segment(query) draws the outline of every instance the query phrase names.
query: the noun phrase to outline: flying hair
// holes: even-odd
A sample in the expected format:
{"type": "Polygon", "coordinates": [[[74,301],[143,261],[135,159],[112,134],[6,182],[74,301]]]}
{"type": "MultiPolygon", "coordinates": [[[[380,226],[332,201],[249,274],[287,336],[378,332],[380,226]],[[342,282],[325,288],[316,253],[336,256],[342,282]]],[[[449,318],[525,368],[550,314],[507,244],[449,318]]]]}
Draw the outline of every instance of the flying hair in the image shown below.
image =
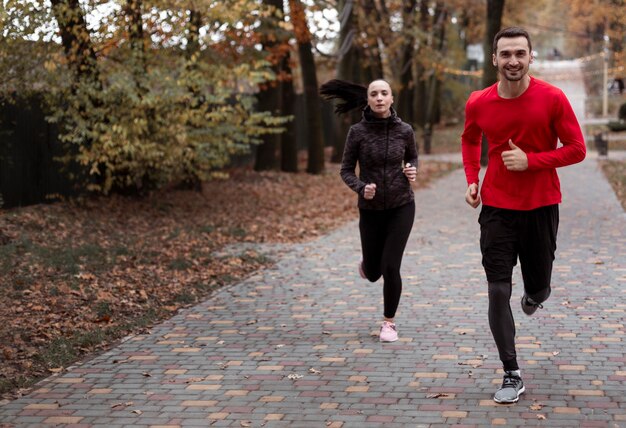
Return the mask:
{"type": "Polygon", "coordinates": [[[338,99],[340,102],[336,104],[334,112],[337,114],[344,114],[349,112],[358,108],[362,108],[367,105],[367,87],[362,85],[338,79],[333,79],[321,85],[320,90],[320,95],[326,100],[338,99]]]}

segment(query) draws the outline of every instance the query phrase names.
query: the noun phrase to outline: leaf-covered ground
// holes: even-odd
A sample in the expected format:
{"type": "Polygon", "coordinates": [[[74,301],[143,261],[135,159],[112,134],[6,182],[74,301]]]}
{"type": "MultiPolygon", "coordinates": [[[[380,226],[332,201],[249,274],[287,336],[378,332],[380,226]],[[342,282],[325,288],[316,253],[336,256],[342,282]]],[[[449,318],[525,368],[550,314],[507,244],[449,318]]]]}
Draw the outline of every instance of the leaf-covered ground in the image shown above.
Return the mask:
{"type": "MultiPolygon", "coordinates": [[[[204,183],[202,192],[174,190],[156,192],[144,198],[113,196],[0,211],[0,393],[8,398],[23,394],[35,380],[61,370],[73,362],[104,349],[130,333],[141,331],[155,322],[172,316],[179,308],[193,304],[206,297],[217,287],[235,282],[272,263],[271,259],[252,250],[242,250],[229,255],[218,255],[225,245],[241,242],[262,243],[287,243],[311,240],[357,217],[355,195],[340,181],[337,165],[329,165],[327,173],[317,176],[271,172],[260,173],[245,169],[233,170],[229,180],[204,183]]],[[[416,187],[424,186],[435,177],[453,168],[453,164],[430,162],[421,166],[416,187]]]]}
{"type": "Polygon", "coordinates": [[[624,210],[626,210],[626,161],[612,160],[602,160],[600,163],[602,169],[613,189],[624,210]]]}

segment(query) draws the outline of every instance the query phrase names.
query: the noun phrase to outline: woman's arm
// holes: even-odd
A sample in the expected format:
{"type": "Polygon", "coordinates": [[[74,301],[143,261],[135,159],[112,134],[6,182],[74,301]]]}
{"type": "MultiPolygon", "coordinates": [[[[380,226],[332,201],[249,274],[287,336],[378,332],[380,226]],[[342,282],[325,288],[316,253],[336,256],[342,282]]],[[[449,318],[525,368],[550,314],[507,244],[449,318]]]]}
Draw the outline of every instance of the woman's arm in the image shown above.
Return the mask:
{"type": "Polygon", "coordinates": [[[358,178],[355,172],[359,154],[359,143],[351,127],[347,136],[343,154],[340,172],[340,175],[343,181],[354,191],[359,194],[362,194],[362,191],[366,184],[358,178]]]}

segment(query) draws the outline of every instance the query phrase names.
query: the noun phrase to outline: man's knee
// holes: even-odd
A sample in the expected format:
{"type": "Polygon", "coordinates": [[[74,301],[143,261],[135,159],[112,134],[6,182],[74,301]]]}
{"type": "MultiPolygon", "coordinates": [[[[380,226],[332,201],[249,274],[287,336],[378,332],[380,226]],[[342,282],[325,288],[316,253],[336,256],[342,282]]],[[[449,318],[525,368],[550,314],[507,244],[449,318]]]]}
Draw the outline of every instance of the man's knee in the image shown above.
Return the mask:
{"type": "Polygon", "coordinates": [[[533,301],[537,303],[541,303],[547,300],[549,297],[551,293],[551,288],[552,287],[548,286],[546,288],[538,292],[533,293],[529,293],[527,294],[533,301]]]}
{"type": "Polygon", "coordinates": [[[508,303],[510,299],[511,295],[511,282],[488,282],[488,293],[490,302],[498,303],[508,303]]]}

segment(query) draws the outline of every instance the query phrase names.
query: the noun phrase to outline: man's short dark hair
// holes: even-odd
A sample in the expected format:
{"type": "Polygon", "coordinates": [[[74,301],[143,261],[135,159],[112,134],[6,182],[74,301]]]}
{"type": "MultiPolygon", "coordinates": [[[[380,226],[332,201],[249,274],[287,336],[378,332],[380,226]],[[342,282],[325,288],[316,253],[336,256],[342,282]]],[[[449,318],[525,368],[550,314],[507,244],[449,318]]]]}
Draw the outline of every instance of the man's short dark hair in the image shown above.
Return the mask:
{"type": "Polygon", "coordinates": [[[498,41],[502,38],[506,38],[525,37],[527,40],[529,48],[529,54],[533,53],[532,52],[532,45],[529,33],[521,27],[509,27],[501,30],[495,35],[493,43],[493,54],[497,54],[497,45],[498,41]]]}

